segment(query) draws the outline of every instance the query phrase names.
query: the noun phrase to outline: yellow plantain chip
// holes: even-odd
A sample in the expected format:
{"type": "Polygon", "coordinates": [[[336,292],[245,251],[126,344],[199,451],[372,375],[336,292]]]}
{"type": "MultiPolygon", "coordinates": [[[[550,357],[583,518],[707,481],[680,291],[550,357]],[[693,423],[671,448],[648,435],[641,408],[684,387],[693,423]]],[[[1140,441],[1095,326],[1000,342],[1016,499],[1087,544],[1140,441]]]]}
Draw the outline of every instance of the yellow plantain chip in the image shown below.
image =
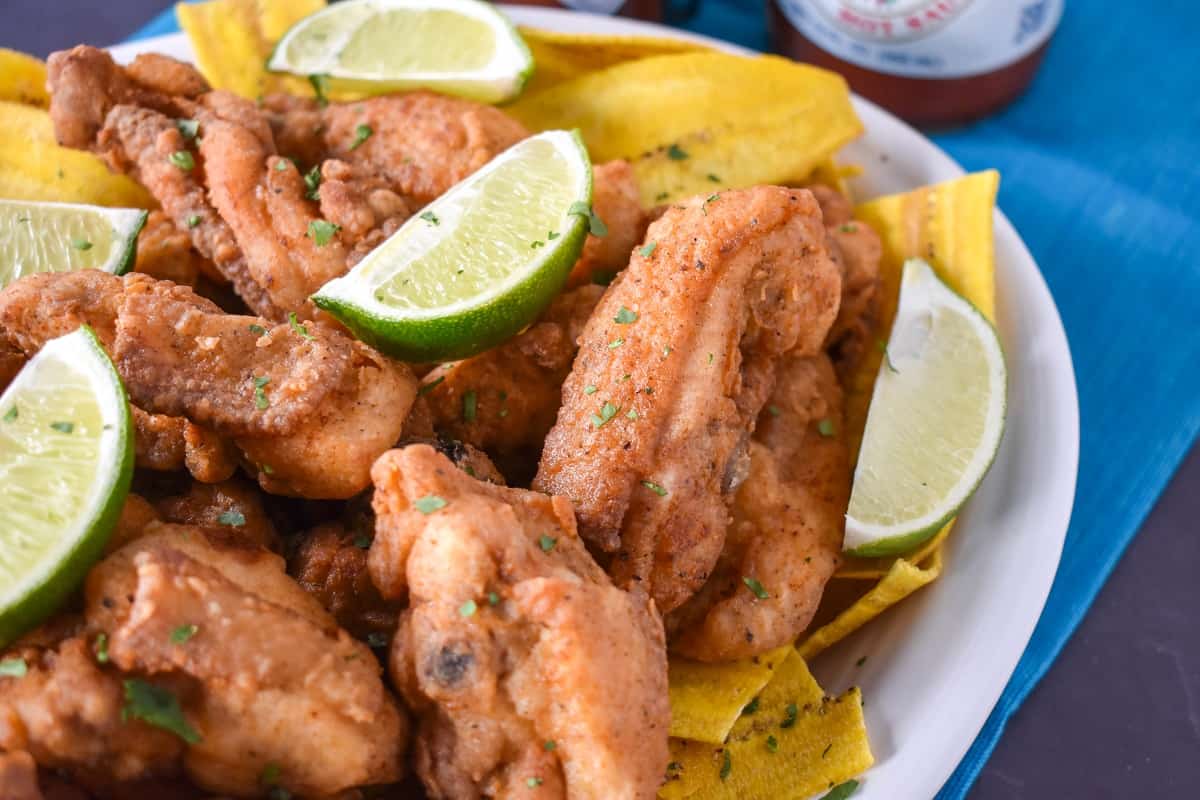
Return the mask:
{"type": "Polygon", "coordinates": [[[579,128],[595,162],[623,158],[631,161],[639,182],[643,203],[648,206],[698,194],[707,194],[718,188],[802,180],[843,145],[860,134],[863,128],[853,109],[845,80],[836,74],[773,56],[744,57],[712,52],[696,52],[645,58],[590,72],[538,92],[528,93],[506,109],[532,129],[579,128]]]}
{"type": "Polygon", "coordinates": [[[862,168],[857,165],[839,165],[833,157],[829,157],[818,164],[811,174],[801,181],[799,185],[806,186],[816,184],[822,184],[834,189],[847,198],[853,197],[847,180],[862,173],[862,168]]]}
{"type": "Polygon", "coordinates": [[[659,793],[664,800],[691,798],[698,800],[803,800],[859,774],[873,764],[862,711],[862,697],[857,687],[836,698],[826,698],[797,653],[793,649],[760,696],[754,712],[742,715],[725,744],[717,745],[671,739],[671,761],[664,784],[659,793]]]}
{"type": "Polygon", "coordinates": [[[213,88],[228,90],[247,98],[257,98],[267,93],[285,90],[293,94],[312,95],[311,88],[304,82],[294,78],[267,73],[265,63],[274,44],[291,25],[327,5],[323,0],[210,0],[200,3],[177,3],[176,13],[180,26],[187,35],[194,51],[197,67],[213,88]]]}
{"type": "Polygon", "coordinates": [[[534,74],[525,88],[525,93],[537,92],[587,73],[607,68],[621,63],[662,55],[711,50],[708,46],[674,38],[576,33],[563,33],[520,26],[519,33],[531,51],[536,65],[534,74]]]}
{"type": "Polygon", "coordinates": [[[774,671],[793,648],[784,646],[750,659],[720,664],[703,663],[672,657],[669,663],[669,692],[672,715],[669,733],[674,737],[718,744],[724,741],[744,708],[769,682],[774,671]]]}
{"type": "Polygon", "coordinates": [[[829,621],[813,626],[796,648],[803,658],[810,659],[859,628],[918,589],[930,583],[940,575],[942,570],[942,553],[940,547],[933,550],[920,566],[901,558],[896,558],[883,578],[873,585],[865,581],[831,581],[821,602],[822,608],[818,610],[817,619],[829,621]]]}
{"type": "Polygon", "coordinates": [[[101,160],[92,154],[59,146],[55,141],[52,124],[48,112],[39,108],[12,102],[0,101],[0,197],[8,199],[71,202],[120,207],[150,208],[155,204],[145,189],[126,176],[112,174],[101,160]]]}
{"type": "Polygon", "coordinates": [[[46,108],[49,103],[49,97],[45,87],[47,75],[44,62],[32,56],[0,47],[0,101],[6,101],[46,108]]]}

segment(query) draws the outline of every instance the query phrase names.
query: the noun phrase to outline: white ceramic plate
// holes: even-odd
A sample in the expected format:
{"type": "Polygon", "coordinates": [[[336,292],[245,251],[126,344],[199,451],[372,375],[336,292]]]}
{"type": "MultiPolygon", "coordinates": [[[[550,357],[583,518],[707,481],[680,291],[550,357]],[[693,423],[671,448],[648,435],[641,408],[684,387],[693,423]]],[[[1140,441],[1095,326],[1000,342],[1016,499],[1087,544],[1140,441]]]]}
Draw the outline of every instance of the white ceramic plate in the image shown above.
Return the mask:
{"type": "MultiPolygon", "coordinates": [[[[814,669],[827,691],[840,691],[850,685],[862,686],[868,728],[877,763],[866,775],[856,800],[930,800],[963,757],[1002,692],[1034,628],[1054,578],[1073,503],[1078,457],[1078,405],[1072,362],[1058,311],[1034,260],[1010,222],[998,211],[995,218],[998,326],[1006,353],[1010,379],[1007,432],[995,463],[949,538],[945,575],[818,659],[814,669]],[[863,656],[869,657],[861,668],[854,665],[863,656]]],[[[842,158],[866,168],[853,187],[858,200],[959,177],[964,171],[927,138],[872,103],[854,98],[867,134],[844,150],[842,158]]],[[[673,36],[745,53],[735,46],[648,23],[533,7],[506,7],[516,23],[562,31],[673,36]]],[[[120,61],[153,50],[190,60],[192,56],[186,37],[173,34],[113,48],[120,61]]]]}

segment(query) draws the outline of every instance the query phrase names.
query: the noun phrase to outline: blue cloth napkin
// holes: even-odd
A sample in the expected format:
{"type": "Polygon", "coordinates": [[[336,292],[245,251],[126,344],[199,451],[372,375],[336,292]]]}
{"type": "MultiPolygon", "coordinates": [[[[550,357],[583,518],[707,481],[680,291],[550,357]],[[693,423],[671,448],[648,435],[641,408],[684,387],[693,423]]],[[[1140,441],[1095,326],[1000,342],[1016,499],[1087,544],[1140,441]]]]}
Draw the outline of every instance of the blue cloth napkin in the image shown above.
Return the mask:
{"type": "MultiPolygon", "coordinates": [[[[976,741],[937,798],[956,800],[966,795],[1010,718],[1056,658],[1195,439],[1200,425],[1200,159],[1200,108],[1194,79],[1200,74],[1199,5],[1187,0],[1159,0],[1151,10],[1139,3],[1071,3],[1032,90],[1009,109],[981,123],[932,137],[968,170],[997,167],[1003,175],[999,203],[1020,232],[1043,271],[1063,317],[1074,360],[1080,396],[1082,448],[1075,510],[1056,580],[1041,619],[1012,678],[976,741]]],[[[705,0],[686,28],[758,49],[768,48],[763,0],[705,0]]],[[[134,34],[134,39],[179,30],[170,10],[134,34]]]]}

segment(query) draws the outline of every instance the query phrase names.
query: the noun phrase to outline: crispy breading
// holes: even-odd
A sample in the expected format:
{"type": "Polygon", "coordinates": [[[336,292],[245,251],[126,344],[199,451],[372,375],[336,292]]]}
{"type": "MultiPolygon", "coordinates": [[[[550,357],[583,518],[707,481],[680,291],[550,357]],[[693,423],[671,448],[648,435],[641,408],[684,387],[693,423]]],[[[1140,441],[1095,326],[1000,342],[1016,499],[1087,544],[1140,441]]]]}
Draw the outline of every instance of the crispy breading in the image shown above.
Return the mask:
{"type": "Polygon", "coordinates": [[[593,547],[611,554],[610,571],[619,586],[643,585],[664,612],[678,607],[705,582],[721,551],[733,496],[746,467],[746,448],[756,419],[773,385],[776,361],[787,350],[813,355],[821,346],[837,312],[841,285],[838,270],[826,253],[819,209],[808,191],[765,186],[695,199],[670,209],[647,230],[646,242],[602,299],[584,331],[556,423],[547,438],[534,488],[573,500],[583,536],[593,547]]]}
{"type": "Polygon", "coordinates": [[[165,522],[203,527],[228,528],[245,540],[265,548],[278,551],[281,547],[280,537],[264,508],[258,491],[241,480],[228,480],[218,483],[193,482],[184,494],[167,496],[155,500],[154,508],[165,522]]]}
{"type": "Polygon", "coordinates": [[[341,523],[334,522],[320,525],[295,537],[292,552],[288,559],[288,571],[305,591],[317,599],[342,627],[361,640],[371,636],[387,643],[395,629],[401,605],[397,602],[384,600],[371,581],[367,568],[367,550],[372,540],[371,533],[349,529],[341,523]]]}
{"type": "Polygon", "coordinates": [[[409,604],[390,652],[390,675],[420,719],[414,758],[416,769],[432,796],[450,798],[536,796],[580,798],[654,798],[665,767],[668,717],[665,653],[660,619],[645,594],[617,590],[587,553],[576,532],[570,504],[561,498],[477,482],[425,444],[386,453],[373,468],[377,527],[368,562],[373,579],[385,597],[408,597],[409,604]],[[435,497],[445,504],[437,509],[425,504],[435,497]]]}

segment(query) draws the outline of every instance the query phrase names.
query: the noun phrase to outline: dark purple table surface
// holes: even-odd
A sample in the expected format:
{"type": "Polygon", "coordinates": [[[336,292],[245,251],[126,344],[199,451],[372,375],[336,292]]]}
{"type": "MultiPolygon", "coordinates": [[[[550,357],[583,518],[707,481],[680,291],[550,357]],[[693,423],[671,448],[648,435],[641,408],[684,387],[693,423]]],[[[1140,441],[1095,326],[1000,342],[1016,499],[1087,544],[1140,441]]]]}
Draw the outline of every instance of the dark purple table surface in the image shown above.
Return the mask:
{"type": "MultiPolygon", "coordinates": [[[[1200,449],[1194,449],[1112,576],[1087,618],[1040,686],[1013,719],[970,796],[975,800],[1040,800],[1044,798],[1184,798],[1200,796],[1200,624],[1200,523],[1200,449]]],[[[4,0],[6,25],[0,26],[0,45],[40,55],[84,41],[102,45],[121,41],[168,4],[157,0],[4,0]]]]}

